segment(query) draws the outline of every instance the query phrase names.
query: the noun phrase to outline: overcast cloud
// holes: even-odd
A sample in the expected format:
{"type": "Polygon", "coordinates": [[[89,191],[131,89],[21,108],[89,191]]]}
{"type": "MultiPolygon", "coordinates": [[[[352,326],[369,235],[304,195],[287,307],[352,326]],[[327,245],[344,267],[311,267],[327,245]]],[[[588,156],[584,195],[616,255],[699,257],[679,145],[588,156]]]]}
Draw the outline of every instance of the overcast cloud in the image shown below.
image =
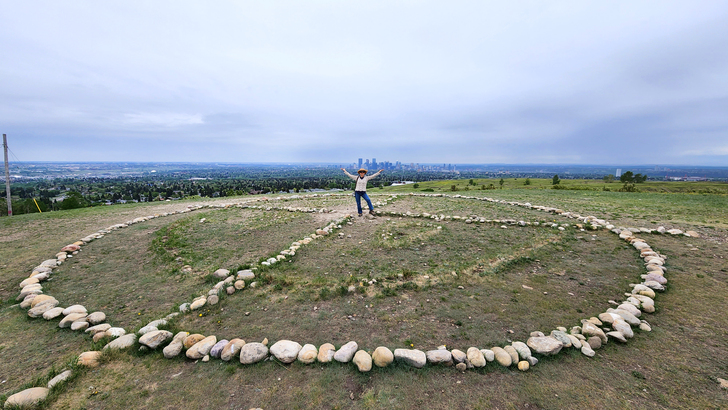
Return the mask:
{"type": "Polygon", "coordinates": [[[86,161],[353,162],[360,157],[402,162],[495,163],[677,164],[728,166],[728,2],[716,1],[447,1],[64,1],[0,2],[0,132],[8,134],[10,148],[21,161],[86,161]]]}

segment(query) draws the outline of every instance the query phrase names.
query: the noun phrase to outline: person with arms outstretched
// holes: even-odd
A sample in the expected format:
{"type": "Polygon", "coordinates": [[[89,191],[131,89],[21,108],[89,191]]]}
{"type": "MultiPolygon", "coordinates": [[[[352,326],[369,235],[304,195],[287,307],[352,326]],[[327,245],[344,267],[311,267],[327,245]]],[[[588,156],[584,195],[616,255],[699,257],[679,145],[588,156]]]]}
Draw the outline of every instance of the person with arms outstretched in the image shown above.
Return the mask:
{"type": "Polygon", "coordinates": [[[341,168],[347,176],[356,182],[355,192],[354,192],[357,205],[358,215],[362,216],[361,198],[363,197],[366,201],[369,207],[369,213],[374,216],[373,206],[371,201],[366,192],[367,184],[369,180],[375,178],[380,175],[383,170],[382,168],[376,173],[370,176],[366,176],[368,171],[362,168],[358,170],[358,175],[356,176],[349,173],[343,168],[341,168]]]}

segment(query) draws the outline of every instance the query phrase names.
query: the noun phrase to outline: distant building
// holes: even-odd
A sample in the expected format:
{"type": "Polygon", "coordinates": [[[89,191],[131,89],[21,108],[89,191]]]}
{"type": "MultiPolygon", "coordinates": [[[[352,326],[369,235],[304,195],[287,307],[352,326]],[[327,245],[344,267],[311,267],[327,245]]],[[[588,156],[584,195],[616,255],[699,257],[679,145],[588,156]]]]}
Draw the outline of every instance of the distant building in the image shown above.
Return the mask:
{"type": "Polygon", "coordinates": [[[360,169],[362,168],[363,160],[362,158],[358,158],[358,168],[360,169]]]}
{"type": "Polygon", "coordinates": [[[621,177],[622,173],[622,169],[616,169],[615,176],[617,178],[621,177]]]}

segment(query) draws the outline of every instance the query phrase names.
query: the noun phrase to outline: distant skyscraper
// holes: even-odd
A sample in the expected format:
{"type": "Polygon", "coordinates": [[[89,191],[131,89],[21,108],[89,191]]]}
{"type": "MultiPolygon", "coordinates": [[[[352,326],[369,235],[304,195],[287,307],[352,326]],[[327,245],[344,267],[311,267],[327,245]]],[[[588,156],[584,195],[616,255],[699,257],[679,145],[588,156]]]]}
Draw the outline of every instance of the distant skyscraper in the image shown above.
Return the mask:
{"type": "Polygon", "coordinates": [[[615,175],[615,177],[619,178],[620,176],[621,178],[622,173],[622,169],[617,169],[615,175]]]}
{"type": "Polygon", "coordinates": [[[370,167],[370,162],[368,158],[365,162],[365,166],[368,170],[370,167]]]}
{"type": "Polygon", "coordinates": [[[358,168],[360,169],[362,168],[363,160],[362,158],[358,158],[358,168]]]}
{"type": "Polygon", "coordinates": [[[376,158],[372,158],[372,168],[375,169],[377,168],[377,163],[376,158]]]}

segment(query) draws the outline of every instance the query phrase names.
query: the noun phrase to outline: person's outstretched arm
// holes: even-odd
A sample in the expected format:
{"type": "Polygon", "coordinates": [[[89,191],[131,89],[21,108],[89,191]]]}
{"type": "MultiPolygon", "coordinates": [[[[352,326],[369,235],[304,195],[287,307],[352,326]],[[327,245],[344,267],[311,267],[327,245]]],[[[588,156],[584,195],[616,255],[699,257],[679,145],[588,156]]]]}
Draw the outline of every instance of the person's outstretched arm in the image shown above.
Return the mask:
{"type": "Polygon", "coordinates": [[[374,174],[373,174],[366,179],[369,180],[375,178],[380,175],[383,171],[383,169],[380,169],[379,171],[374,174]]]}
{"type": "Polygon", "coordinates": [[[340,169],[350,178],[355,181],[356,181],[357,177],[358,176],[355,176],[349,173],[343,168],[340,169]]]}

